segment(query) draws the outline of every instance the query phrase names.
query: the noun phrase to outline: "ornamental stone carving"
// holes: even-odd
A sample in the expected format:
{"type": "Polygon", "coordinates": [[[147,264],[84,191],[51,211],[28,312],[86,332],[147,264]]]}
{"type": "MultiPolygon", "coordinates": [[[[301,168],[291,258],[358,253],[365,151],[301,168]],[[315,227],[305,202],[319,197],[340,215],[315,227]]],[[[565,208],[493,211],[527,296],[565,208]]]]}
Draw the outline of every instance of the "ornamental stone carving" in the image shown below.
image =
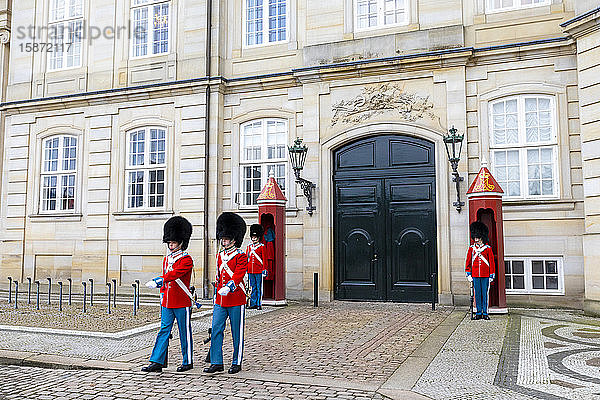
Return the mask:
{"type": "Polygon", "coordinates": [[[10,40],[10,31],[6,30],[0,30],[0,44],[5,45],[3,44],[7,44],[10,40]]]}
{"type": "Polygon", "coordinates": [[[422,97],[404,92],[402,88],[397,85],[388,83],[364,88],[361,94],[353,99],[349,100],[342,100],[332,106],[333,114],[331,125],[333,126],[340,122],[345,123],[359,123],[367,120],[374,116],[388,112],[395,112],[401,119],[413,122],[419,119],[426,118],[437,119],[431,110],[433,109],[433,104],[429,101],[429,97],[422,97]]]}

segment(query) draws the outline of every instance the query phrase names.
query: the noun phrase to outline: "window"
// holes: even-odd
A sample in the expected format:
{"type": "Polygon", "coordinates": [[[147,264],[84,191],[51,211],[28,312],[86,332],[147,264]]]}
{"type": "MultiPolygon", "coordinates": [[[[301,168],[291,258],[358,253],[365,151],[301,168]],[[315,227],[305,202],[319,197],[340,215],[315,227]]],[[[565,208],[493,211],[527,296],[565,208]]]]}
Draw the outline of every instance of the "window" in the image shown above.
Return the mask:
{"type": "Polygon", "coordinates": [[[504,191],[507,199],[558,198],[557,163],[558,153],[554,98],[546,96],[523,95],[504,99],[491,103],[490,112],[490,149],[494,176],[504,191]]]}
{"type": "Polygon", "coordinates": [[[549,0],[487,0],[487,6],[486,10],[489,12],[507,11],[511,10],[541,6],[546,5],[550,5],[551,1],[549,0]]]}
{"type": "Polygon", "coordinates": [[[52,43],[52,51],[47,53],[49,58],[48,67],[49,71],[69,68],[80,67],[82,58],[83,0],[50,0],[50,9],[48,30],[49,42],[52,43]]]}
{"type": "Polygon", "coordinates": [[[285,195],[287,178],[287,144],[288,138],[287,121],[278,119],[262,119],[249,122],[241,126],[241,161],[240,165],[241,177],[241,205],[246,206],[257,205],[256,200],[269,176],[272,172],[281,189],[285,195]]]}
{"type": "Polygon", "coordinates": [[[155,127],[148,128],[141,128],[127,133],[128,141],[128,152],[126,174],[126,208],[131,210],[158,209],[164,208],[165,204],[166,147],[166,129],[155,127]]]}
{"type": "Polygon", "coordinates": [[[43,163],[41,170],[41,183],[40,208],[41,212],[72,211],[75,209],[75,189],[77,162],[77,138],[70,136],[53,136],[42,141],[43,163]]]}
{"type": "Polygon", "coordinates": [[[357,30],[364,30],[374,28],[379,28],[383,27],[408,24],[408,17],[407,0],[354,0],[355,8],[355,25],[357,30]]]}
{"type": "Polygon", "coordinates": [[[562,258],[529,257],[517,258],[507,257],[505,260],[505,272],[506,292],[514,294],[525,293],[558,294],[564,294],[564,288],[562,262],[562,258]]]}
{"type": "Polygon", "coordinates": [[[245,39],[244,41],[246,46],[253,46],[262,45],[268,43],[282,42],[287,40],[287,23],[288,19],[287,4],[287,0],[245,0],[245,26],[244,30],[245,34],[245,39]]]}
{"type": "Polygon", "coordinates": [[[132,56],[133,58],[169,53],[169,22],[170,2],[159,2],[155,0],[132,0],[132,22],[134,31],[132,38],[132,56]]]}

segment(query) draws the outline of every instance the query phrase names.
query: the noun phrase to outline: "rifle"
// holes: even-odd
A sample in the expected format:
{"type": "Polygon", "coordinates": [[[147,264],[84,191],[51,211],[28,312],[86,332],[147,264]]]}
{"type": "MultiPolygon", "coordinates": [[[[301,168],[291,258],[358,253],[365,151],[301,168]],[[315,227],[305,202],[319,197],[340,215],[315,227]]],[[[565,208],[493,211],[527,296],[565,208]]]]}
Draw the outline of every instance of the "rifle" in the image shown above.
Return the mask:
{"type": "Polygon", "coordinates": [[[470,284],[470,316],[471,320],[474,320],[475,319],[474,310],[474,290],[473,281],[471,281],[470,284]]]}
{"type": "MultiPolygon", "coordinates": [[[[206,344],[210,342],[211,340],[212,328],[209,327],[208,330],[208,337],[202,341],[204,342],[202,343],[206,344]]],[[[209,350],[205,360],[206,363],[210,363],[210,348],[209,346],[209,350]]]]}

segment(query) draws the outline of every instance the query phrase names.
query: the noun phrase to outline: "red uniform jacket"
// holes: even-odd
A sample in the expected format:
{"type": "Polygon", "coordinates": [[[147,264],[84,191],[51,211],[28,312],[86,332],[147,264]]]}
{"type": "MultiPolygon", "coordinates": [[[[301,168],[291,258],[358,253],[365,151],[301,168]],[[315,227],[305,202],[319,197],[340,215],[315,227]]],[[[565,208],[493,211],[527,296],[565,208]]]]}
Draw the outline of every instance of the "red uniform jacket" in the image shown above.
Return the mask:
{"type": "Polygon", "coordinates": [[[233,249],[223,250],[217,254],[217,271],[216,282],[215,303],[223,307],[229,307],[243,305],[247,303],[245,289],[243,285],[243,280],[247,272],[248,259],[246,254],[239,249],[234,247],[233,249]],[[236,288],[225,296],[218,295],[218,290],[226,285],[232,280],[236,288]]]}
{"type": "Polygon", "coordinates": [[[256,244],[252,243],[246,248],[246,253],[248,257],[248,273],[255,274],[263,273],[261,272],[267,268],[264,267],[265,255],[265,246],[261,243],[256,244]]]}
{"type": "Polygon", "coordinates": [[[168,308],[177,308],[190,307],[192,303],[191,299],[183,290],[175,280],[180,279],[185,286],[189,289],[193,267],[193,259],[186,253],[180,250],[176,252],[164,257],[163,262],[163,283],[160,289],[162,296],[161,306],[168,308]],[[169,266],[169,261],[177,260],[169,266]]]}
{"type": "Polygon", "coordinates": [[[474,244],[469,247],[467,254],[465,272],[470,272],[473,277],[489,277],[490,275],[495,273],[495,265],[494,256],[491,248],[488,244],[478,247],[474,244]]]}

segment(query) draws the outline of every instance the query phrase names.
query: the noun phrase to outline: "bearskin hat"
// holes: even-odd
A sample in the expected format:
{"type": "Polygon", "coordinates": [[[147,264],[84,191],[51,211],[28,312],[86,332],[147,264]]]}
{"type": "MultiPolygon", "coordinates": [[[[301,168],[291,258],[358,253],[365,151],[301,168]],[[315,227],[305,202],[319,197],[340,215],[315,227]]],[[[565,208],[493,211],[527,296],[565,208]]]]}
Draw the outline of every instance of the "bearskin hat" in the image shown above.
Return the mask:
{"type": "Polygon", "coordinates": [[[188,246],[190,238],[192,234],[192,226],[190,222],[183,217],[179,216],[174,216],[167,221],[164,225],[163,230],[164,231],[163,238],[163,242],[168,243],[166,242],[172,241],[176,242],[181,243],[182,250],[186,250],[188,246]]]}
{"type": "Polygon", "coordinates": [[[216,225],[216,239],[226,238],[235,239],[235,246],[239,248],[242,244],[246,233],[246,224],[242,217],[237,214],[230,212],[224,212],[218,217],[216,225]]]}
{"type": "Polygon", "coordinates": [[[488,235],[489,231],[487,226],[484,223],[477,221],[470,224],[470,236],[472,240],[475,240],[475,238],[481,238],[483,243],[487,243],[488,241],[488,235]]]}
{"type": "Polygon", "coordinates": [[[251,237],[256,236],[262,239],[262,238],[264,234],[264,228],[259,224],[252,224],[250,227],[250,235],[251,237]]]}

